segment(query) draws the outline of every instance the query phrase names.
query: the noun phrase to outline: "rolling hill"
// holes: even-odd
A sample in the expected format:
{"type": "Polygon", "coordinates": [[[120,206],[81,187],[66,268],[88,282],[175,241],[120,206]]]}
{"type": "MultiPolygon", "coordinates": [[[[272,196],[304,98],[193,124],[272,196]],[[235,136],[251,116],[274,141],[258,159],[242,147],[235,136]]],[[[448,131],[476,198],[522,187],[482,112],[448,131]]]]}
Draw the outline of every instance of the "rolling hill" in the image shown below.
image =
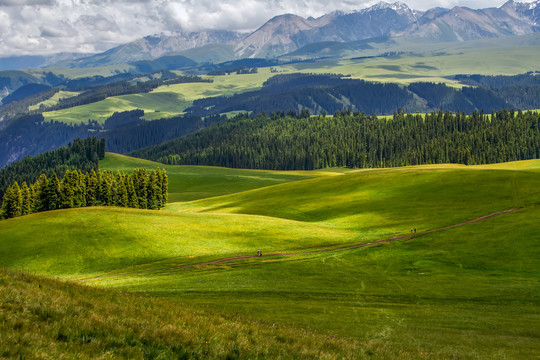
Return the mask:
{"type": "MultiPolygon", "coordinates": [[[[438,165],[374,170],[331,169],[313,173],[312,177],[268,186],[241,170],[188,167],[169,167],[170,177],[178,179],[177,189],[189,173],[221,172],[212,186],[217,189],[225,186],[228,171],[237,182],[246,181],[235,194],[223,195],[218,192],[201,196],[200,200],[172,203],[159,212],[113,208],[93,208],[42,213],[0,222],[0,251],[1,266],[69,279],[84,280],[93,286],[114,288],[188,304],[216,316],[246,316],[252,321],[301,329],[339,339],[346,337],[365,345],[365,350],[380,358],[489,358],[493,356],[528,359],[539,350],[533,329],[539,327],[538,306],[538,231],[540,162],[535,160],[485,166],[438,165]],[[344,248],[348,245],[371,243],[397,235],[406,237],[368,246],[344,248]],[[254,257],[256,249],[262,249],[265,257],[254,257]],[[505,210],[513,210],[486,218],[482,217],[505,210]]],[[[125,169],[153,164],[135,159],[108,155],[103,167],[125,169]]],[[[187,193],[204,185],[202,180],[186,184],[183,191],[187,193]]],[[[261,176],[284,177],[285,173],[260,172],[261,176]]],[[[3,275],[2,289],[6,289],[12,275],[3,275]]]]}

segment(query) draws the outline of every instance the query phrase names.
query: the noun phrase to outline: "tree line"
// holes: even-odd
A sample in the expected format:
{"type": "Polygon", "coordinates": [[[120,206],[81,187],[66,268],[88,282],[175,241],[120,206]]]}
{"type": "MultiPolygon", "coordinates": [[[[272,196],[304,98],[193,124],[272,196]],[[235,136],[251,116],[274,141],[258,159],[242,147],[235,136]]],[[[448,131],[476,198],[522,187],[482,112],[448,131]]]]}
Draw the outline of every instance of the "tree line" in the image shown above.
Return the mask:
{"type": "Polygon", "coordinates": [[[43,174],[32,184],[28,185],[24,181],[20,187],[16,181],[8,187],[4,195],[0,212],[1,218],[6,219],[44,211],[93,206],[114,206],[147,209],[159,209],[166,204],[168,197],[168,177],[165,170],[157,169],[149,171],[143,168],[136,168],[132,174],[118,172],[114,174],[108,171],[94,170],[84,173],[79,170],[66,170],[61,181],[54,171],[50,177],[43,174]]]}
{"type": "Polygon", "coordinates": [[[268,116],[264,114],[253,117],[242,115],[232,120],[223,122],[176,140],[133,152],[132,155],[168,164],[189,165],[209,165],[242,168],[286,170],[309,170],[330,167],[376,168],[439,163],[482,164],[540,158],[540,113],[502,110],[488,115],[476,111],[471,114],[438,111],[425,115],[396,112],[391,120],[344,110],[335,113],[333,117],[290,116],[282,112],[268,116]]]}
{"type": "Polygon", "coordinates": [[[63,146],[55,150],[45,152],[35,156],[28,156],[0,170],[0,198],[3,197],[5,190],[15,182],[21,184],[25,182],[29,184],[35,182],[40,176],[43,171],[46,176],[51,177],[53,173],[60,177],[68,170],[72,170],[77,169],[85,172],[98,169],[98,160],[103,159],[105,155],[105,140],[94,137],[90,137],[83,140],[78,138],[69,143],[67,147],[63,146]]]}

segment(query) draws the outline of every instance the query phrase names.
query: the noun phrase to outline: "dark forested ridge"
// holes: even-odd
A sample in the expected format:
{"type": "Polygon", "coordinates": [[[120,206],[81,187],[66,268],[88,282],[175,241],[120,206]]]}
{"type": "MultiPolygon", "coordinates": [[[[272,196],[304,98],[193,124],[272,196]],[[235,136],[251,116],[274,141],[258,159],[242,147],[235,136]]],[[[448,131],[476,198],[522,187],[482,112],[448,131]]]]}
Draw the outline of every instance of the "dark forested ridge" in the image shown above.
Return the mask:
{"type": "Polygon", "coordinates": [[[107,140],[107,151],[123,154],[142,148],[172,140],[199,130],[217,122],[228,119],[224,116],[207,116],[205,119],[198,116],[183,116],[151,121],[145,121],[139,118],[143,115],[142,110],[134,110],[116,114],[106,121],[104,129],[106,130],[99,135],[107,140]]]}
{"type": "Polygon", "coordinates": [[[209,165],[241,168],[290,170],[297,169],[308,170],[328,167],[343,166],[359,168],[372,168],[441,163],[482,164],[540,158],[540,113],[502,110],[488,115],[474,111],[471,115],[439,111],[426,115],[397,113],[389,120],[348,111],[337,112],[333,117],[309,117],[309,112],[305,112],[300,116],[291,117],[282,112],[268,116],[263,114],[255,117],[239,116],[232,120],[217,124],[191,135],[160,145],[137,151],[131,155],[170,164],[209,165]]]}
{"type": "Polygon", "coordinates": [[[145,121],[141,118],[144,114],[142,110],[133,110],[114,114],[102,124],[95,122],[74,126],[57,122],[46,122],[41,114],[23,116],[13,121],[4,129],[0,131],[0,168],[25,157],[46,152],[67,144],[77,138],[85,138],[91,136],[107,139],[107,151],[124,154],[142,148],[168,141],[201,129],[209,125],[226,119],[226,116],[208,116],[204,118],[197,116],[183,116],[151,121],[145,121]]]}
{"type": "MultiPolygon", "coordinates": [[[[228,96],[215,97],[196,100],[188,111],[193,114],[202,116],[218,114],[234,111],[249,111],[257,114],[264,112],[268,113],[291,109],[297,111],[305,108],[314,114],[332,113],[347,108],[365,113],[378,115],[391,114],[401,109],[410,112],[427,112],[436,111],[441,108],[456,112],[488,111],[509,107],[528,109],[540,108],[540,85],[537,81],[540,76],[528,75],[509,77],[497,87],[491,87],[489,81],[475,82],[475,87],[454,88],[441,84],[418,82],[405,86],[389,83],[383,84],[348,78],[338,74],[280,74],[268,79],[260,90],[228,96]]],[[[471,80],[459,77],[459,81],[471,80]]]]}
{"type": "Polygon", "coordinates": [[[0,218],[6,219],[38,212],[61,209],[76,208],[91,206],[115,206],[145,209],[159,209],[166,204],[168,197],[168,177],[165,170],[157,169],[149,171],[143,168],[136,168],[132,174],[118,172],[114,175],[112,172],[91,170],[85,173],[80,170],[66,170],[62,180],[53,172],[49,179],[45,174],[41,174],[37,180],[29,185],[24,181],[20,187],[18,182],[14,182],[6,189],[0,210],[0,218]]]}
{"type": "Polygon", "coordinates": [[[35,156],[28,156],[16,162],[5,168],[0,170],[0,197],[2,197],[9,186],[15,182],[21,184],[25,182],[29,184],[35,182],[41,174],[51,177],[54,174],[59,177],[64,174],[67,170],[79,170],[85,172],[98,169],[98,160],[103,158],[105,153],[105,139],[99,140],[95,137],[91,137],[84,140],[76,139],[66,147],[65,146],[55,150],[46,152],[35,156]]]}

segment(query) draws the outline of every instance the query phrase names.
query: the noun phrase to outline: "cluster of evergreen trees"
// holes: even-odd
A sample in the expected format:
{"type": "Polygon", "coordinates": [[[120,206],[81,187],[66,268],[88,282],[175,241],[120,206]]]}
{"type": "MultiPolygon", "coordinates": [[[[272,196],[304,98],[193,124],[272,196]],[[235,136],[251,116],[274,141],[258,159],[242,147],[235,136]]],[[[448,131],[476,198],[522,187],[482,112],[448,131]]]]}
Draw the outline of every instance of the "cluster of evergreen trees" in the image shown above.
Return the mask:
{"type": "Polygon", "coordinates": [[[103,159],[105,155],[105,139],[100,140],[95,137],[90,137],[83,140],[77,138],[66,147],[63,147],[34,156],[28,156],[16,162],[5,168],[0,170],[0,199],[8,187],[16,181],[20,184],[24,182],[29,183],[35,182],[43,171],[48,178],[54,173],[58,176],[62,176],[68,169],[71,170],[77,169],[86,172],[98,169],[98,160],[103,159]]]}
{"type": "Polygon", "coordinates": [[[166,204],[168,197],[168,177],[165,170],[157,169],[149,171],[143,168],[138,168],[131,174],[117,172],[97,171],[92,170],[86,173],[75,170],[67,170],[61,181],[54,172],[50,178],[42,173],[38,180],[29,186],[24,181],[21,186],[15,181],[5,192],[0,212],[1,217],[5,219],[43,211],[91,206],[115,206],[148,209],[159,209],[166,204]]]}
{"type": "Polygon", "coordinates": [[[285,117],[260,115],[253,118],[239,116],[233,120],[220,123],[198,132],[170,142],[137,151],[132,155],[171,164],[196,165],[210,165],[243,168],[291,170],[295,169],[308,170],[328,167],[343,166],[362,168],[370,168],[442,163],[481,164],[540,158],[540,114],[532,112],[510,111],[504,110],[487,115],[477,112],[470,114],[445,112],[441,111],[425,115],[395,113],[392,120],[346,111],[336,112],[333,117],[285,117]]]}

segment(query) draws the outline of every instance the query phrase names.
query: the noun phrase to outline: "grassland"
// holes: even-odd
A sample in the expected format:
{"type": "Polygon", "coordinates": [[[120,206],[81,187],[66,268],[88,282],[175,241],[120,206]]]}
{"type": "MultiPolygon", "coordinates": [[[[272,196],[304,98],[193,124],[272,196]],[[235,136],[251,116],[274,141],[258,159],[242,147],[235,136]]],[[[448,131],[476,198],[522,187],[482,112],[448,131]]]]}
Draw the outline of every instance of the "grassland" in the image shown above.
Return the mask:
{"type": "Polygon", "coordinates": [[[383,344],[366,346],[354,341],[332,338],[308,331],[300,332],[293,328],[252,321],[239,315],[227,317],[169,301],[140,297],[108,290],[95,289],[0,269],[0,334],[0,357],[5,359],[18,358],[58,359],[62,358],[95,359],[115,358],[138,359],[286,359],[312,358],[331,359],[337,357],[348,359],[369,358],[369,354],[373,351],[391,354],[395,353],[383,344]]]}
{"type": "MultiPolygon", "coordinates": [[[[540,351],[539,333],[540,325],[540,235],[540,160],[482,166],[436,165],[389,169],[365,170],[331,169],[314,173],[259,172],[259,179],[245,170],[187,167],[167,167],[170,177],[177,180],[178,200],[160,211],[101,208],[53,211],[0,222],[0,255],[0,266],[68,279],[91,279],[86,284],[137,293],[149,304],[198,310],[218,319],[240,319],[245,323],[267,324],[343,341],[346,355],[330,349],[328,357],[487,359],[496,358],[531,359],[540,351]],[[511,208],[519,210],[471,224],[373,246],[305,254],[306,250],[334,248],[349,244],[368,242],[407,233],[414,226],[419,232],[451,225],[511,208]],[[190,200],[181,190],[187,171],[200,174],[184,186],[199,191],[203,178],[214,176],[213,188],[238,183],[237,190],[208,192],[190,200]],[[254,254],[258,248],[265,254],[299,253],[295,255],[249,258],[196,267],[184,267],[223,258],[254,254]],[[260,178],[275,180],[272,176],[284,180],[270,185],[260,178]]],[[[153,166],[150,162],[109,154],[100,167],[128,170],[136,166],[153,166]]],[[[137,321],[155,322],[153,306],[137,321]]],[[[305,353],[286,350],[283,357],[311,357],[305,353]]],[[[211,344],[212,352],[230,340],[222,340],[211,344]]],[[[242,347],[241,354],[253,358],[250,348],[242,347]]],[[[286,337],[284,343],[296,345],[296,340],[286,337]]],[[[231,333],[218,326],[226,338],[231,333]]],[[[0,286],[10,283],[8,274],[0,286]]],[[[247,335],[237,330],[239,340],[247,335]]],[[[104,292],[106,299],[116,293],[104,292]]],[[[192,337],[181,342],[190,344],[192,337]]],[[[137,342],[134,351],[142,349],[137,342]]]]}
{"type": "Polygon", "coordinates": [[[111,153],[107,153],[105,159],[100,162],[100,169],[114,171],[131,171],[135,168],[140,167],[151,169],[158,167],[163,168],[167,171],[169,183],[169,202],[187,201],[223,195],[294,181],[323,176],[333,175],[333,171],[278,171],[231,169],[207,166],[169,166],[147,160],[137,159],[126,156],[111,153]]]}
{"type": "MultiPolygon", "coordinates": [[[[339,61],[335,60],[299,63],[273,67],[280,73],[338,73],[365,80],[379,82],[390,82],[404,84],[421,81],[446,83],[450,86],[461,87],[459,83],[448,78],[457,74],[514,75],[537,69],[536,59],[540,56],[540,46],[531,46],[474,48],[445,50],[434,45],[432,51],[408,54],[392,57],[380,57],[339,61]]],[[[202,76],[214,81],[211,83],[193,83],[162,86],[147,94],[129,95],[111,97],[99,102],[58,111],[44,112],[45,120],[55,120],[73,124],[86,122],[90,119],[102,122],[116,111],[127,111],[137,109],[145,110],[145,119],[152,120],[179,115],[197,99],[216,96],[225,96],[260,89],[265,81],[276,73],[270,72],[270,68],[259,68],[258,74],[249,74],[218,76],[202,76]]]]}
{"type": "Polygon", "coordinates": [[[137,109],[145,110],[145,119],[152,120],[183,114],[184,110],[192,105],[194,100],[207,97],[226,95],[259,89],[262,85],[271,75],[269,68],[261,68],[257,74],[247,74],[219,76],[204,76],[203,78],[213,79],[213,83],[191,83],[168,85],[161,86],[149,93],[111,97],[95,103],[75,107],[56,111],[47,112],[43,114],[46,120],[54,120],[74,124],[86,122],[90,119],[103,122],[115,112],[127,111],[137,109]]]}
{"type": "Polygon", "coordinates": [[[77,92],[67,91],[59,91],[50,98],[35,105],[29,107],[30,112],[31,111],[40,109],[41,107],[45,108],[49,108],[50,107],[58,104],[61,100],[76,96],[80,93],[77,92]]]}

